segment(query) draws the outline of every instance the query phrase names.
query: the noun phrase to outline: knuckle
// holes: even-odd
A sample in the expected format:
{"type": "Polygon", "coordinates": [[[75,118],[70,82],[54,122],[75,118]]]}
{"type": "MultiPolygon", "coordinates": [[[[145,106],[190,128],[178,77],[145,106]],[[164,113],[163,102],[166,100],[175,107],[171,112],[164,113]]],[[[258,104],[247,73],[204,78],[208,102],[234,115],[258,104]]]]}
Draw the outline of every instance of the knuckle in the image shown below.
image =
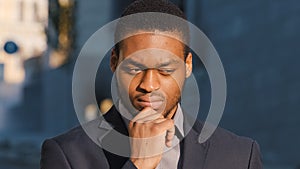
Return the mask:
{"type": "Polygon", "coordinates": [[[147,112],[153,110],[149,107],[145,107],[141,112],[147,112]]]}
{"type": "Polygon", "coordinates": [[[128,125],[129,128],[133,128],[134,126],[134,122],[132,121],[130,121],[128,125]]]}
{"type": "Polygon", "coordinates": [[[152,132],[157,133],[161,130],[160,129],[158,125],[153,125],[151,129],[152,132]]]}
{"type": "Polygon", "coordinates": [[[169,124],[173,126],[174,124],[174,120],[170,119],[168,120],[169,122],[169,124]]]}

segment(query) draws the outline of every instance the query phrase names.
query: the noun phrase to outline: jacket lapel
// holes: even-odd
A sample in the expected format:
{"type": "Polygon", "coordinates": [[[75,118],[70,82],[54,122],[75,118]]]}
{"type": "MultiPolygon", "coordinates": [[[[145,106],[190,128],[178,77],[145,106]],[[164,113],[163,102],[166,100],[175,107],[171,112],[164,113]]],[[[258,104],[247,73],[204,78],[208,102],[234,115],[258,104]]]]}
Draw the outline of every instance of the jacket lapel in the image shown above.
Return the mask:
{"type": "Polygon", "coordinates": [[[201,144],[198,142],[198,138],[199,134],[193,129],[191,129],[191,130],[182,142],[181,147],[181,161],[178,163],[181,165],[178,165],[179,167],[185,169],[185,168],[192,169],[203,169],[209,146],[209,143],[207,142],[201,144]]]}
{"type": "Polygon", "coordinates": [[[128,158],[130,154],[130,146],[128,136],[128,132],[123,120],[121,116],[118,112],[115,107],[112,107],[108,113],[104,115],[104,119],[100,122],[99,128],[101,129],[102,133],[98,138],[98,140],[103,149],[104,152],[107,160],[111,169],[120,168],[124,165],[129,158],[128,158]]]}
{"type": "Polygon", "coordinates": [[[198,121],[194,122],[188,115],[184,113],[184,129],[187,134],[181,142],[180,145],[181,154],[180,159],[178,166],[178,168],[183,169],[187,168],[190,169],[204,169],[205,160],[207,156],[207,154],[209,147],[209,140],[203,143],[198,143],[198,138],[202,129],[203,125],[199,122],[198,121]]]}

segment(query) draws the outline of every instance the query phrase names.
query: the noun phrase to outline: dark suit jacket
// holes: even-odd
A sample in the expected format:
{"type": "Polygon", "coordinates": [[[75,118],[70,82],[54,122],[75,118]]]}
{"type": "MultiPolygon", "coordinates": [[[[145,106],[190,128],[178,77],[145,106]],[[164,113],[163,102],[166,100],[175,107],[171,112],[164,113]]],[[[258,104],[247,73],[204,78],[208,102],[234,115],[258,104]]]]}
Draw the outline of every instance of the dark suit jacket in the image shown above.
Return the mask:
{"type": "MultiPolygon", "coordinates": [[[[75,128],[64,134],[51,139],[48,139],[43,143],[40,164],[42,169],[121,169],[134,169],[136,168],[130,160],[126,157],[119,156],[109,152],[97,145],[100,142],[107,144],[112,144],[113,140],[120,139],[119,143],[111,146],[117,149],[129,149],[129,141],[118,138],[109,130],[112,128],[125,135],[129,135],[124,123],[118,111],[113,107],[104,117],[105,119],[110,125],[103,123],[103,118],[97,119],[82,126],[75,128]],[[89,132],[89,137],[86,133],[85,130],[89,132]]],[[[201,123],[196,122],[190,131],[180,143],[181,154],[178,164],[178,168],[189,169],[261,169],[262,165],[259,148],[257,143],[251,139],[238,136],[223,129],[217,128],[213,135],[205,142],[201,144],[197,141],[202,128],[201,123]]]]}

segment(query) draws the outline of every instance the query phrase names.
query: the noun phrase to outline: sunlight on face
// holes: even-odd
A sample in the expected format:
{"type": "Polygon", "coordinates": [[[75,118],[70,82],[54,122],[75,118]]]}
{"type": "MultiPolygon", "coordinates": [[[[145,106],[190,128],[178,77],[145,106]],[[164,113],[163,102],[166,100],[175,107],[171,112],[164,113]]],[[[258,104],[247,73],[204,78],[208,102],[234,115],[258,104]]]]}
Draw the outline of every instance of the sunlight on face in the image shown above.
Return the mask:
{"type": "Polygon", "coordinates": [[[118,67],[116,71],[116,75],[118,83],[120,96],[122,100],[127,107],[133,107],[137,110],[140,111],[146,107],[150,107],[166,116],[172,117],[175,112],[179,100],[181,95],[181,91],[186,77],[186,64],[184,61],[184,47],[179,41],[165,36],[152,34],[142,34],[140,35],[134,36],[124,40],[120,56],[118,67]]]}

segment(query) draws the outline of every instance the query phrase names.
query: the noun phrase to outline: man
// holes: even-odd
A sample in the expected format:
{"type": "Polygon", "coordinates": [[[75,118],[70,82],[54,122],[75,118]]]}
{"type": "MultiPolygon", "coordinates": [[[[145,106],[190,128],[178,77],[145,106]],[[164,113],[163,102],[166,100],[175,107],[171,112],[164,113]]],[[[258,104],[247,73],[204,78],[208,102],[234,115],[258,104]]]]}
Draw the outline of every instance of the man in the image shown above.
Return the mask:
{"type": "MultiPolygon", "coordinates": [[[[192,55],[189,51],[187,45],[189,37],[186,25],[173,23],[167,24],[161,23],[161,18],[148,19],[142,18],[143,25],[120,20],[116,33],[116,44],[111,56],[111,68],[116,76],[116,81],[119,98],[113,107],[102,117],[54,138],[45,141],[42,148],[41,169],[80,169],[95,168],[132,169],[136,168],[143,169],[173,169],[178,168],[191,169],[195,168],[216,169],[258,169],[262,168],[259,149],[257,143],[250,139],[237,136],[218,127],[213,135],[204,143],[197,142],[203,125],[199,122],[191,123],[189,116],[185,114],[180,105],[181,93],[186,78],[190,77],[192,70],[192,55]]],[[[176,6],[165,0],[136,0],[124,12],[122,16],[127,16],[144,12],[158,12],[173,15],[185,19],[184,14],[176,6]]]]}

